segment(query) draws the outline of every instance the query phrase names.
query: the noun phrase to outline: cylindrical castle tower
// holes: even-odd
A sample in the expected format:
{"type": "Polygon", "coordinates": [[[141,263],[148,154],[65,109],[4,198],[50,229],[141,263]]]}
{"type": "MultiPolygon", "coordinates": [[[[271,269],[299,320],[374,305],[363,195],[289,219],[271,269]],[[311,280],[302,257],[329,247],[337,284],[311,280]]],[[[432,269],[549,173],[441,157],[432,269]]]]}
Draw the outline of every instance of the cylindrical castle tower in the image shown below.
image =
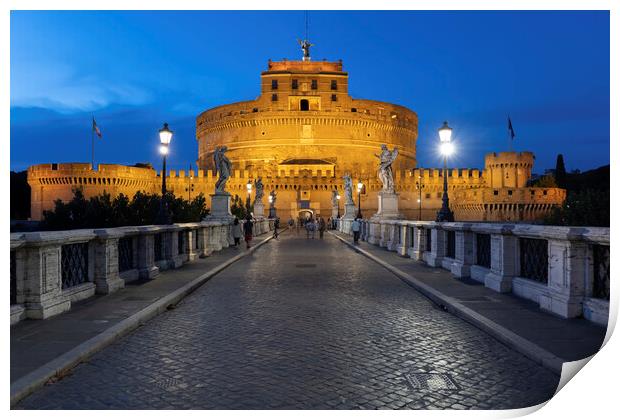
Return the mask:
{"type": "Polygon", "coordinates": [[[378,160],[374,155],[379,153],[381,143],[391,148],[398,147],[400,154],[394,165],[394,169],[409,169],[416,166],[415,149],[417,134],[417,114],[404,107],[377,101],[352,99],[348,94],[348,74],[342,71],[342,62],[285,61],[269,63],[269,69],[261,74],[261,95],[255,100],[220,106],[204,112],[197,119],[197,138],[199,145],[198,167],[204,170],[213,169],[213,152],[215,147],[226,146],[234,169],[259,171],[274,177],[290,175],[292,163],[298,167],[296,172],[321,164],[332,166],[331,176],[341,177],[345,172],[363,178],[375,177],[378,160]]]}

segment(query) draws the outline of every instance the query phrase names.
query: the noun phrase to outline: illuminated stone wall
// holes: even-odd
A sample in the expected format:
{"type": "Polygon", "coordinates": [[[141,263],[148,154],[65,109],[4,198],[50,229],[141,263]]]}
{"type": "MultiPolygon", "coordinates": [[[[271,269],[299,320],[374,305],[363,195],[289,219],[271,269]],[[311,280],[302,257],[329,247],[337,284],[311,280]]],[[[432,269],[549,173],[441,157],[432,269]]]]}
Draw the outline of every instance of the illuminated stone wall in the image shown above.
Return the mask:
{"type": "MultiPolygon", "coordinates": [[[[417,114],[402,106],[376,101],[351,98],[348,93],[348,73],[344,72],[341,62],[285,61],[268,63],[268,69],[261,74],[261,95],[255,100],[219,106],[201,113],[196,119],[196,136],[198,143],[198,171],[170,171],[167,178],[167,189],[187,199],[204,193],[209,204],[215,181],[213,154],[215,147],[228,146],[227,154],[233,165],[233,173],[226,190],[246,200],[246,182],[261,175],[265,188],[264,208],[268,209],[267,196],[272,189],[278,192],[277,213],[282,218],[297,217],[305,211],[328,218],[332,213],[331,198],[333,189],[343,194],[342,176],[347,173],[352,175],[355,184],[360,178],[366,187],[360,197],[363,216],[368,218],[377,211],[377,193],[382,189],[376,173],[381,144],[399,148],[399,155],[393,166],[401,214],[409,219],[433,220],[441,204],[443,177],[441,169],[416,168],[417,114]]],[[[500,152],[485,155],[485,169],[449,169],[449,202],[458,220],[535,220],[564,201],[565,191],[557,188],[527,188],[535,156],[530,152],[500,152]]],[[[101,164],[96,172],[88,164],[78,164],[38,165],[29,168],[28,181],[32,188],[32,219],[40,219],[43,210],[52,208],[55,199],[71,200],[73,187],[82,187],[86,197],[106,192],[131,196],[138,190],[157,194],[161,189],[161,176],[153,169],[101,164]]],[[[344,212],[344,202],[340,202],[340,213],[344,212]]]]}

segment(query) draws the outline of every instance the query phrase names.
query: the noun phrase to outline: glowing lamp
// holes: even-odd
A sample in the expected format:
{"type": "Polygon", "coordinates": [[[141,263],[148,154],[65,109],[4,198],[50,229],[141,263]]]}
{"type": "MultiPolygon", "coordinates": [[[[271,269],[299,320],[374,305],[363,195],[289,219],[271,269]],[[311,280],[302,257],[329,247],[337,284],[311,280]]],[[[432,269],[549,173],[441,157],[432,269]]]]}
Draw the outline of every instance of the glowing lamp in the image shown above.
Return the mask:
{"type": "Polygon", "coordinates": [[[452,143],[448,142],[442,142],[440,145],[440,153],[444,156],[448,157],[452,155],[454,152],[454,147],[452,143]]]}
{"type": "Polygon", "coordinates": [[[448,143],[451,141],[452,129],[448,126],[447,121],[445,121],[442,127],[438,130],[439,134],[440,140],[443,143],[448,143]]]}
{"type": "Polygon", "coordinates": [[[159,130],[160,143],[163,145],[169,145],[171,141],[173,133],[168,127],[168,123],[164,123],[164,124],[163,128],[159,130]]]}

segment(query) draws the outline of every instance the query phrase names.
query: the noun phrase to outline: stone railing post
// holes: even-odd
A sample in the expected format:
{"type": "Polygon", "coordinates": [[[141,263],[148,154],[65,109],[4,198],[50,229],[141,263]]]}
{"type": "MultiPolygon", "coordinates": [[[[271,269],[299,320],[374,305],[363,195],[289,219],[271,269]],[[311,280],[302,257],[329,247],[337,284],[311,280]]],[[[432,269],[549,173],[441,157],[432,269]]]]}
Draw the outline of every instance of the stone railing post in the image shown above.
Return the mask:
{"type": "Polygon", "coordinates": [[[512,281],[514,277],[518,275],[518,255],[517,238],[512,235],[513,225],[495,225],[489,224],[488,228],[491,235],[491,266],[490,271],[484,278],[485,287],[501,293],[511,292],[512,287],[512,281]]]}
{"type": "Polygon", "coordinates": [[[213,252],[209,245],[209,240],[210,228],[205,222],[201,222],[199,227],[197,231],[198,236],[198,240],[200,252],[200,258],[204,258],[208,256],[213,252]]]}
{"type": "Polygon", "coordinates": [[[377,219],[369,219],[368,223],[369,223],[368,237],[367,241],[369,244],[378,245],[381,239],[381,225],[377,219]]]}
{"type": "Polygon", "coordinates": [[[400,232],[400,239],[397,244],[396,251],[399,255],[404,257],[408,256],[408,244],[410,240],[410,234],[409,223],[406,221],[399,221],[396,225],[400,232]]]}
{"type": "MultiPolygon", "coordinates": [[[[229,227],[230,223],[223,222],[219,222],[220,239],[222,248],[228,248],[235,241],[232,237],[232,232],[229,227]]],[[[256,222],[254,225],[256,231],[256,222]]]]}
{"type": "Polygon", "coordinates": [[[471,224],[465,223],[451,223],[455,229],[455,257],[451,267],[451,271],[454,276],[458,278],[465,278],[470,277],[470,271],[471,267],[474,262],[473,258],[474,254],[473,245],[474,247],[473,234],[471,230],[471,224]]]}
{"type": "Polygon", "coordinates": [[[391,222],[387,221],[380,221],[379,224],[380,228],[379,244],[377,244],[381,247],[387,247],[388,242],[390,241],[391,227],[391,222]]]}
{"type": "Polygon", "coordinates": [[[221,234],[220,223],[215,221],[205,222],[208,226],[208,244],[209,254],[218,251],[222,249],[221,239],[220,238],[221,234]]]}
{"type": "Polygon", "coordinates": [[[125,286],[124,280],[119,277],[119,266],[118,251],[119,238],[123,237],[122,231],[115,229],[100,229],[93,231],[97,236],[94,242],[95,246],[95,271],[94,275],[95,291],[98,294],[109,294],[125,286]]]}
{"type": "Polygon", "coordinates": [[[587,228],[574,228],[550,226],[517,225],[512,232],[516,235],[544,239],[548,241],[548,276],[546,291],[539,296],[539,304],[541,309],[551,312],[565,318],[572,318],[582,315],[586,284],[588,261],[588,244],[582,239],[587,228]]]}
{"type": "Polygon", "coordinates": [[[447,232],[443,229],[440,223],[433,222],[427,226],[427,229],[431,229],[431,247],[430,252],[427,250],[424,255],[425,262],[432,267],[441,267],[444,256],[445,257],[447,237],[447,232]]]}
{"type": "Polygon", "coordinates": [[[70,310],[71,302],[69,298],[62,295],[61,280],[61,243],[37,243],[37,236],[26,234],[27,246],[24,298],[26,318],[37,319],[43,319],[70,310]]]}
{"type": "Polygon", "coordinates": [[[198,233],[200,229],[200,226],[196,224],[192,224],[189,229],[187,235],[187,246],[188,260],[191,261],[198,259],[201,253],[200,244],[198,237],[198,233]]]}
{"type": "Polygon", "coordinates": [[[180,253],[178,245],[179,236],[183,228],[178,225],[170,225],[168,226],[157,226],[158,231],[161,235],[162,245],[162,259],[155,262],[161,271],[171,269],[177,268],[183,265],[185,255],[180,253]]]}
{"type": "Polygon", "coordinates": [[[413,238],[413,247],[409,248],[408,252],[411,258],[417,261],[424,261],[424,254],[427,250],[426,243],[426,229],[429,225],[419,222],[414,223],[412,232],[413,238]]]}
{"type": "Polygon", "coordinates": [[[389,222],[386,228],[389,233],[387,237],[386,248],[390,251],[396,251],[397,248],[400,241],[400,226],[397,220],[389,222]]]}
{"type": "Polygon", "coordinates": [[[25,275],[26,251],[24,247],[25,241],[23,238],[24,234],[19,233],[13,234],[11,234],[10,274],[10,315],[11,325],[15,324],[26,317],[24,302],[25,298],[25,275]]]}
{"type": "Polygon", "coordinates": [[[586,266],[585,295],[583,305],[583,314],[584,318],[603,326],[607,325],[609,320],[610,276],[610,228],[588,227],[582,236],[588,247],[588,258],[586,266]]]}
{"type": "Polygon", "coordinates": [[[155,264],[155,252],[154,248],[155,244],[154,234],[161,232],[159,228],[152,226],[143,226],[137,228],[138,234],[137,241],[138,239],[137,267],[139,278],[145,280],[152,279],[158,276],[160,270],[155,264]]]}

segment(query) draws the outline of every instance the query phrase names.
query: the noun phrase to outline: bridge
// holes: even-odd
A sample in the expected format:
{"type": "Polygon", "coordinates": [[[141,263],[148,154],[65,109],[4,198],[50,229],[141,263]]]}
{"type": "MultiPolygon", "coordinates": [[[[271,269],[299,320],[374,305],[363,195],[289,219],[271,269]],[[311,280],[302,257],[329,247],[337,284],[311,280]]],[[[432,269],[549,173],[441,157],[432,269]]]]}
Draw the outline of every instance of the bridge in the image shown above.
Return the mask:
{"type": "Polygon", "coordinates": [[[364,220],[361,243],[352,244],[349,221],[341,221],[337,229],[311,239],[303,229],[289,228],[276,238],[272,237],[273,221],[266,219],[256,224],[254,246],[248,250],[231,246],[230,226],[218,222],[57,232],[11,234],[11,401],[15,409],[156,409],[160,408],[235,409],[430,409],[507,409],[536,405],[551,399],[558,385],[563,363],[593,355],[604,340],[609,304],[609,229],[496,224],[364,220]]]}

